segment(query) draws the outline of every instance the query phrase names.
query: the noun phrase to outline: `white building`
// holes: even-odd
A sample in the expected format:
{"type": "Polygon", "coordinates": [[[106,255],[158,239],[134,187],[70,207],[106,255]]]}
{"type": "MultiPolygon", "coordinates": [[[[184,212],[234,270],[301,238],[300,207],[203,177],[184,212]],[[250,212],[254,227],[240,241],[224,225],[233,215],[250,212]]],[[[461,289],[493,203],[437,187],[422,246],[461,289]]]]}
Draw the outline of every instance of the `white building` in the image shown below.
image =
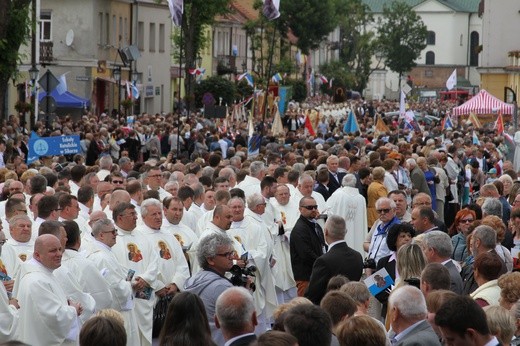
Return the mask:
{"type": "MultiPolygon", "coordinates": [[[[123,100],[127,97],[125,83],[132,78],[132,72],[137,72],[141,97],[136,103],[134,111],[154,113],[170,110],[170,74],[165,72],[170,70],[170,43],[171,21],[167,4],[158,4],[152,0],[66,0],[41,0],[37,2],[38,29],[38,55],[36,61],[41,77],[48,68],[57,77],[65,73],[68,91],[83,98],[91,100],[91,111],[97,114],[119,108],[119,99],[123,100]],[[125,64],[117,50],[136,45],[141,56],[135,61],[125,64]],[[118,92],[119,85],[113,72],[121,68],[121,88],[118,92]]],[[[31,65],[30,48],[22,47],[22,51],[27,52],[25,60],[20,67],[20,71],[27,71],[31,65]]],[[[10,111],[14,106],[15,100],[10,100],[10,111]]]]}
{"type": "MultiPolygon", "coordinates": [[[[482,26],[482,19],[478,16],[479,0],[405,0],[421,18],[428,30],[427,45],[417,61],[417,66],[407,74],[412,78],[415,87],[440,90],[445,88],[445,82],[453,71],[457,69],[459,85],[476,86],[480,85],[480,77],[477,68],[479,61],[479,48],[481,40],[482,26]]],[[[385,69],[376,71],[371,77],[367,88],[364,93],[365,98],[379,98],[385,97],[394,99],[398,98],[399,82],[397,73],[385,69]]],[[[374,15],[376,24],[383,11],[383,5],[389,3],[375,0],[363,0],[370,8],[374,15]]]]}

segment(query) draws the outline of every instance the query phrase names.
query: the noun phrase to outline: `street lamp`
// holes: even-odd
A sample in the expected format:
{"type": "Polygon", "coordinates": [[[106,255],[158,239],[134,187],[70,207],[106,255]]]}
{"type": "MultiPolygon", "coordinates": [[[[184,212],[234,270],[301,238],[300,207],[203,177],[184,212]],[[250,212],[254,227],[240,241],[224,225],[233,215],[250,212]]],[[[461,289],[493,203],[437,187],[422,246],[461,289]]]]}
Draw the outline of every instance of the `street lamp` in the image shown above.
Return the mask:
{"type": "MultiPolygon", "coordinates": [[[[39,72],[38,68],[34,65],[32,65],[32,66],[29,70],[29,74],[33,87],[35,86],[36,80],[38,77],[39,72]]],[[[34,119],[34,121],[36,121],[37,111],[37,105],[38,107],[35,97],[35,93],[31,93],[31,97],[30,95],[31,102],[34,106],[33,111],[33,115],[31,118],[31,124],[33,123],[32,119],[34,119]]]]}
{"type": "Polygon", "coordinates": [[[118,66],[114,68],[113,73],[113,77],[116,82],[117,82],[118,88],[118,116],[119,116],[121,109],[121,97],[120,93],[121,89],[121,68],[122,67],[118,66]]]}
{"type": "Polygon", "coordinates": [[[241,64],[243,72],[245,73],[247,70],[247,62],[245,61],[244,60],[242,64],[241,64]]]}
{"type": "Polygon", "coordinates": [[[33,65],[29,70],[29,75],[32,82],[33,80],[33,82],[37,79],[39,72],[39,71],[37,67],[33,65]]]}
{"type": "Polygon", "coordinates": [[[137,83],[139,75],[140,74],[136,71],[138,70],[133,70],[131,74],[131,78],[133,83],[137,83]]]}

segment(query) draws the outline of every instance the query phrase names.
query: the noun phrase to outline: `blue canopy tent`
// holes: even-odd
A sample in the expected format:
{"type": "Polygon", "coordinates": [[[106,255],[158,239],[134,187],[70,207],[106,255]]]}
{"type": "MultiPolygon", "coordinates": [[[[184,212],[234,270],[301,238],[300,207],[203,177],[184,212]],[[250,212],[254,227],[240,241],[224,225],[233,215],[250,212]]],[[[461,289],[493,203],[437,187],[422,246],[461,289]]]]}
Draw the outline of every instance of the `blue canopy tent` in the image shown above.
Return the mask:
{"type": "MultiPolygon", "coordinates": [[[[55,88],[49,95],[55,99],[57,108],[71,108],[82,109],[86,108],[90,106],[90,100],[81,97],[73,94],[66,90],[61,96],[55,88]]],[[[43,97],[47,96],[47,92],[43,92],[39,94],[39,102],[42,102],[43,97]]]]}

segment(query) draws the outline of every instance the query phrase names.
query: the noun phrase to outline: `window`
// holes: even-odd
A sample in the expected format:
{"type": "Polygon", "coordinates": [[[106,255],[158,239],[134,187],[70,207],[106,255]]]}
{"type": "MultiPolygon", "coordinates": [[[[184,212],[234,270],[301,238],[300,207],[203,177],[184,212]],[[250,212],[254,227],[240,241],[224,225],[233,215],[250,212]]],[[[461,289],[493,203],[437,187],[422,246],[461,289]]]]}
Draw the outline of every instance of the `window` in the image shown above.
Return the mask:
{"type": "Polygon", "coordinates": [[[117,44],[117,19],[115,15],[113,15],[112,18],[112,22],[111,39],[111,44],[114,46],[118,45],[117,44]]]}
{"type": "Polygon", "coordinates": [[[478,66],[478,57],[481,48],[479,44],[479,33],[475,31],[472,31],[470,37],[470,66],[478,66]]]}
{"type": "Polygon", "coordinates": [[[427,45],[435,45],[436,43],[436,35],[434,31],[428,31],[427,36],[427,45]]]}
{"type": "Polygon", "coordinates": [[[435,63],[435,53],[431,51],[428,51],[426,54],[426,65],[434,65],[435,63]]]}
{"type": "Polygon", "coordinates": [[[156,48],[156,37],[155,30],[156,32],[155,23],[150,23],[149,40],[149,51],[151,52],[155,52],[156,48]]]}
{"type": "Polygon", "coordinates": [[[165,50],[165,26],[164,24],[160,24],[159,27],[159,52],[164,52],[165,50]]]}
{"type": "Polygon", "coordinates": [[[125,45],[127,45],[129,41],[128,38],[128,21],[126,17],[124,19],[123,33],[123,37],[125,45]]]}
{"type": "Polygon", "coordinates": [[[110,44],[110,15],[107,13],[105,13],[105,29],[104,34],[105,32],[104,38],[104,42],[106,45],[110,44]]]}
{"type": "Polygon", "coordinates": [[[118,41],[120,45],[123,43],[123,21],[122,17],[119,17],[119,24],[118,37],[118,41]]]}
{"type": "Polygon", "coordinates": [[[104,15],[101,11],[99,14],[98,12],[99,28],[99,45],[103,45],[105,44],[104,39],[104,28],[103,21],[104,15]]]}
{"type": "Polygon", "coordinates": [[[49,11],[42,11],[40,14],[40,24],[39,22],[40,28],[40,41],[51,41],[52,39],[51,24],[51,12],[49,11]]]}
{"type": "Polygon", "coordinates": [[[138,30],[137,37],[138,49],[141,51],[145,50],[144,49],[144,22],[140,22],[142,21],[138,22],[138,30]]]}

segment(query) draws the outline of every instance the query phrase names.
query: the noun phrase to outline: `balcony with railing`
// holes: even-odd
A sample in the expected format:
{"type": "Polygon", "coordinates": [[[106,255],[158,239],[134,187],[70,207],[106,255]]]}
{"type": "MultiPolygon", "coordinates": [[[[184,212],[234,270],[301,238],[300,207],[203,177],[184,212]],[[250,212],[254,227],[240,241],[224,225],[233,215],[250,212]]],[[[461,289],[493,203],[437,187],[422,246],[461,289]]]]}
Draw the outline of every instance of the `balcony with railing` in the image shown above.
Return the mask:
{"type": "Polygon", "coordinates": [[[53,41],[40,41],[40,62],[42,65],[49,64],[53,63],[54,59],[53,56],[53,41]]]}
{"type": "Polygon", "coordinates": [[[217,58],[217,74],[221,75],[237,73],[236,64],[236,56],[232,55],[218,55],[217,58]]]}

